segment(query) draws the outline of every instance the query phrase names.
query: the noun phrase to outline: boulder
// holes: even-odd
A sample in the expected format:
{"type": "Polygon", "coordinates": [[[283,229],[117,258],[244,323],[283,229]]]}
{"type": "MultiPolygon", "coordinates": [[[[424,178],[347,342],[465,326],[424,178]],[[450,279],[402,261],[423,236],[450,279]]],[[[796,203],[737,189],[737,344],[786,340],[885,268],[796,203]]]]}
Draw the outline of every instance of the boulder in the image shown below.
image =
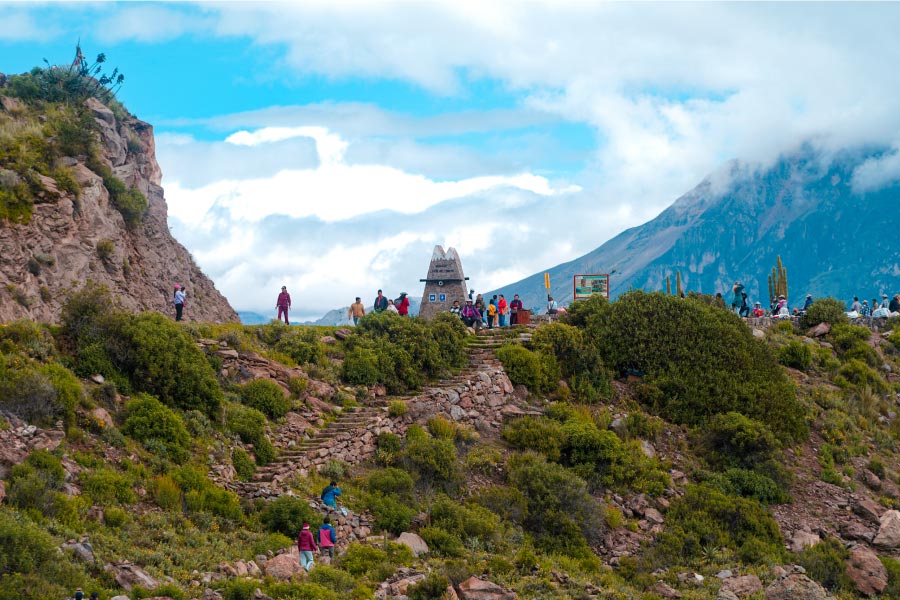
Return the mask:
{"type": "Polygon", "coordinates": [[[863,498],[855,501],[852,508],[853,512],[867,520],[874,522],[879,522],[882,514],[885,512],[885,508],[868,498],[863,498]]]}
{"type": "Polygon", "coordinates": [[[216,591],[209,588],[205,588],[200,600],[223,600],[222,594],[216,591]]]}
{"type": "Polygon", "coordinates": [[[720,589],[716,596],[716,600],[739,600],[739,597],[732,592],[726,589],[720,589]]]}
{"type": "Polygon", "coordinates": [[[766,589],[765,596],[765,600],[834,600],[822,586],[815,582],[805,575],[800,573],[793,573],[785,577],[779,579],[773,583],[766,589]]]}
{"type": "Polygon", "coordinates": [[[795,531],[790,541],[790,549],[794,552],[800,552],[804,549],[818,543],[822,540],[817,534],[804,530],[795,531]]]}
{"type": "Polygon", "coordinates": [[[885,567],[874,552],[865,546],[858,545],[852,549],[847,565],[847,574],[859,592],[866,595],[871,596],[882,592],[888,583],[888,575],[885,567]]]}
{"type": "Polygon", "coordinates": [[[900,546],[900,511],[894,510],[887,510],[881,517],[879,530],[874,540],[873,544],[886,548],[895,548],[900,546]]]}
{"type": "Polygon", "coordinates": [[[681,593],[671,587],[662,581],[658,581],[655,585],[651,586],[647,591],[658,595],[664,598],[671,599],[681,598],[681,593]]]}
{"type": "Polygon", "coordinates": [[[129,562],[123,562],[121,563],[109,563],[104,566],[104,570],[112,575],[116,582],[125,590],[130,591],[136,586],[140,586],[148,590],[152,590],[159,586],[159,582],[154,579],[139,567],[129,562]]]}
{"type": "Polygon", "coordinates": [[[397,538],[396,542],[408,546],[416,557],[429,553],[429,549],[427,543],[417,534],[409,532],[404,532],[397,538]]]}
{"type": "Polygon", "coordinates": [[[688,585],[698,587],[702,587],[704,584],[705,577],[697,573],[691,572],[689,573],[682,573],[678,574],[678,578],[679,582],[683,585],[688,585]]]}
{"type": "Polygon", "coordinates": [[[739,598],[749,596],[763,590],[762,584],[759,578],[755,575],[745,575],[729,578],[723,581],[720,591],[723,590],[729,591],[739,598]]]}
{"type": "MultiPolygon", "coordinates": [[[[113,597],[109,600],[130,600],[128,596],[124,595],[118,595],[113,597]]],[[[220,600],[221,600],[221,595],[219,599],[220,600]]]]}
{"type": "Polygon", "coordinates": [[[89,564],[93,563],[95,559],[92,547],[89,542],[77,542],[71,541],[64,544],[60,547],[64,550],[72,550],[75,556],[82,561],[89,564]]]}
{"type": "Polygon", "coordinates": [[[334,337],[338,339],[343,341],[349,338],[352,333],[350,329],[345,328],[341,328],[334,331],[334,337]]]}
{"type": "Polygon", "coordinates": [[[303,570],[299,562],[298,558],[289,553],[285,553],[274,557],[270,559],[265,563],[264,568],[265,574],[279,580],[288,580],[296,576],[303,570]]]}
{"type": "Polygon", "coordinates": [[[828,334],[831,330],[831,326],[828,322],[823,322],[810,329],[806,334],[810,337],[821,337],[828,334]]]}
{"type": "Polygon", "coordinates": [[[508,590],[492,582],[486,581],[473,576],[459,584],[458,589],[460,600],[516,600],[517,596],[514,592],[508,590]]]}

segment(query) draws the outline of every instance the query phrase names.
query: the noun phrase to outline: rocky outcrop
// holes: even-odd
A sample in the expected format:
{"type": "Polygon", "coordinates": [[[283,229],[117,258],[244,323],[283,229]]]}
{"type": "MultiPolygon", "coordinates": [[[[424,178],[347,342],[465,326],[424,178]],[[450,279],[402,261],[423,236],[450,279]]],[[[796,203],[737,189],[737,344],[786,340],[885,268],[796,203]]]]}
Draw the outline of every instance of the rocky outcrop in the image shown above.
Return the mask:
{"type": "Polygon", "coordinates": [[[847,563],[847,575],[860,593],[869,596],[881,593],[888,584],[888,574],[886,569],[879,559],[876,553],[862,545],[858,545],[851,550],[850,557],[847,563]]]}
{"type": "Polygon", "coordinates": [[[832,596],[820,585],[806,576],[800,569],[779,578],[768,587],[765,592],[765,600],[834,600],[832,596]]]}
{"type": "MultiPolygon", "coordinates": [[[[65,437],[61,422],[56,429],[42,429],[33,425],[29,425],[15,417],[9,415],[8,420],[9,426],[7,430],[0,429],[0,478],[5,478],[11,466],[22,463],[32,451],[41,449],[51,451],[57,448],[65,437]]],[[[0,415],[0,420],[4,419],[0,415]]]]}
{"type": "Polygon", "coordinates": [[[106,286],[124,308],[134,311],[152,310],[171,315],[173,285],[178,282],[188,290],[185,319],[215,322],[238,321],[237,314],[195,263],[185,248],[173,238],[168,228],[166,203],[161,185],[162,174],[156,159],[152,125],[130,117],[119,120],[109,108],[92,98],[86,106],[98,127],[101,160],[127,187],[138,189],[148,200],[148,209],[138,225],[128,228],[120,212],[110,203],[110,195],[101,175],[86,167],[86,157],[59,157],[60,161],[70,168],[82,191],[77,195],[64,191],[51,177],[42,177],[42,184],[47,193],[35,206],[30,222],[17,224],[0,221],[0,323],[23,318],[52,323],[58,321],[61,306],[68,291],[90,281],[106,286]]]}
{"type": "Polygon", "coordinates": [[[516,600],[517,596],[515,593],[496,584],[473,576],[459,584],[458,589],[460,600],[516,600]]]}
{"type": "Polygon", "coordinates": [[[879,530],[874,540],[874,544],[886,548],[897,548],[900,544],[900,511],[894,510],[889,510],[881,516],[879,530]]]}
{"type": "Polygon", "coordinates": [[[417,534],[410,532],[402,532],[395,542],[405,545],[410,548],[414,556],[418,557],[425,554],[428,554],[429,548],[426,542],[417,534]]]}

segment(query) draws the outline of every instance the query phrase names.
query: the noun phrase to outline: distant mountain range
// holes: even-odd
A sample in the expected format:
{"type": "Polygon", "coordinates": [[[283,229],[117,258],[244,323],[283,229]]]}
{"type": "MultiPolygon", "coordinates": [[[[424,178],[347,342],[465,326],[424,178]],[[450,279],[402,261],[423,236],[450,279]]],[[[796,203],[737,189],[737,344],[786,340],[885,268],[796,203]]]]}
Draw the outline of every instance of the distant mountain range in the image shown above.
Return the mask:
{"type": "MultiPolygon", "coordinates": [[[[845,151],[829,157],[807,148],[763,169],[737,161],[730,162],[671,205],[653,220],[624,232],[584,256],[548,269],[551,279],[551,293],[562,306],[572,301],[574,274],[611,273],[610,292],[612,298],[632,288],[664,292],[669,275],[674,294],[676,271],[680,271],[684,291],[721,292],[729,302],[733,283],[742,280],[751,299],[768,303],[768,276],[780,255],[787,269],[790,306],[801,304],[807,292],[815,297],[832,296],[848,301],[857,294],[861,299],[900,292],[900,244],[896,243],[900,224],[900,182],[895,181],[875,191],[860,191],[853,174],[873,173],[872,164],[865,161],[882,159],[886,152],[870,150],[845,151]]],[[[526,307],[547,307],[543,271],[489,293],[519,294],[526,307]]]]}

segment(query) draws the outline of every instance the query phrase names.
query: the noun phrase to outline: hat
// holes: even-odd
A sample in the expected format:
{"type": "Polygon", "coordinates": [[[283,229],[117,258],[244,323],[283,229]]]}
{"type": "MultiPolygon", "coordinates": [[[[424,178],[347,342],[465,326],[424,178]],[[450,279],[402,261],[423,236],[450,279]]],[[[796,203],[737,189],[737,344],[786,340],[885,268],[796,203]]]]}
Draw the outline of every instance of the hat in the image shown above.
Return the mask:
{"type": "Polygon", "coordinates": [[[282,288],[282,290],[286,290],[286,286],[282,286],[281,290],[282,288]]]}
{"type": "Polygon", "coordinates": [[[409,295],[406,293],[408,292],[401,292],[400,295],[401,297],[409,295]]]}
{"type": "Polygon", "coordinates": [[[785,299],[785,296],[783,295],[779,295],[779,297],[777,298],[781,299],[785,299]]]}
{"type": "Polygon", "coordinates": [[[754,305],[757,305],[758,306],[762,304],[758,301],[754,303],[756,304],[754,305]]]}
{"type": "Polygon", "coordinates": [[[810,298],[813,296],[811,294],[806,294],[808,295],[805,297],[810,298]]]}
{"type": "Polygon", "coordinates": [[[176,290],[180,289],[181,286],[180,285],[176,283],[175,285],[174,283],[174,289],[176,290]]]}
{"type": "Polygon", "coordinates": [[[865,304],[868,304],[868,300],[863,300],[864,305],[865,304]]]}
{"type": "Polygon", "coordinates": [[[888,297],[887,294],[883,293],[882,296],[882,298],[886,298],[888,297]]]}
{"type": "Polygon", "coordinates": [[[311,526],[307,523],[304,523],[302,528],[305,530],[308,530],[310,527],[311,526]]]}
{"type": "Polygon", "coordinates": [[[466,299],[467,304],[468,303],[472,303],[473,302],[472,299],[466,299]]]}

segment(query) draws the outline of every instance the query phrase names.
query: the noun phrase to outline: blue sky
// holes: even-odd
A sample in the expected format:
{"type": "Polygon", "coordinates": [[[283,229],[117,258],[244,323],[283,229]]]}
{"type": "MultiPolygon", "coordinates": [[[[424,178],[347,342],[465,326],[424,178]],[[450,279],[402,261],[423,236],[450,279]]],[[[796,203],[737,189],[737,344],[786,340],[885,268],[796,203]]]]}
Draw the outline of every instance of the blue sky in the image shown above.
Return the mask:
{"type": "MultiPolygon", "coordinates": [[[[296,292],[303,317],[315,317],[376,290],[417,292],[434,244],[456,247],[476,289],[495,288],[590,251],[620,231],[650,219],[727,160],[737,158],[761,166],[807,141],[833,149],[863,143],[900,145],[900,110],[897,106],[900,4],[601,3],[309,2],[298,3],[0,3],[0,72],[16,73],[48,61],[69,62],[78,38],[89,59],[101,52],[127,76],[119,97],[136,116],[154,125],[172,230],[237,309],[268,311],[282,283],[296,292]]],[[[877,175],[887,182],[896,175],[891,168],[877,175]]]]}

